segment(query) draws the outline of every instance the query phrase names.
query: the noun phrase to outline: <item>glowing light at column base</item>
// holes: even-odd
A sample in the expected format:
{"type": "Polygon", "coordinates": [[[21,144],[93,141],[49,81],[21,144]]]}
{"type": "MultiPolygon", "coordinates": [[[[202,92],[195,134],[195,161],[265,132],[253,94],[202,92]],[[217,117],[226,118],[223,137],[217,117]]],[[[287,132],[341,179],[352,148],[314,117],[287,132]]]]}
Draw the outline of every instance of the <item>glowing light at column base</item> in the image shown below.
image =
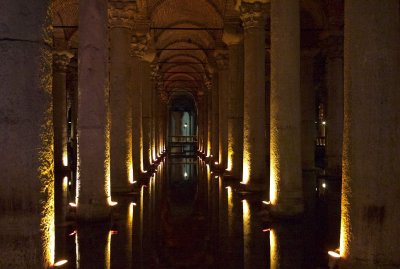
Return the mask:
{"type": "Polygon", "coordinates": [[[239,183],[244,184],[248,184],[250,176],[249,166],[247,162],[243,162],[243,177],[241,182],[239,183]]]}
{"type": "Polygon", "coordinates": [[[109,205],[111,206],[115,206],[119,203],[114,201],[113,200],[112,202],[111,197],[109,197],[108,202],[109,205]]]}
{"type": "Polygon", "coordinates": [[[66,192],[68,187],[68,177],[65,176],[63,179],[62,188],[63,192],[66,192]]]}
{"type": "Polygon", "coordinates": [[[129,168],[129,181],[132,185],[134,182],[133,168],[133,164],[131,163],[130,163],[129,168]]]}
{"type": "Polygon", "coordinates": [[[270,194],[269,192],[270,198],[270,203],[274,205],[278,204],[277,203],[278,197],[278,188],[279,180],[277,174],[277,170],[276,165],[278,165],[274,162],[273,158],[271,158],[270,173],[270,194]]]}
{"type": "Polygon", "coordinates": [[[66,152],[64,152],[63,155],[62,160],[64,168],[65,167],[69,166],[68,165],[68,156],[66,152]]]}
{"type": "Polygon", "coordinates": [[[57,262],[54,264],[54,267],[59,267],[66,264],[67,263],[69,262],[66,260],[61,260],[57,262]]]}

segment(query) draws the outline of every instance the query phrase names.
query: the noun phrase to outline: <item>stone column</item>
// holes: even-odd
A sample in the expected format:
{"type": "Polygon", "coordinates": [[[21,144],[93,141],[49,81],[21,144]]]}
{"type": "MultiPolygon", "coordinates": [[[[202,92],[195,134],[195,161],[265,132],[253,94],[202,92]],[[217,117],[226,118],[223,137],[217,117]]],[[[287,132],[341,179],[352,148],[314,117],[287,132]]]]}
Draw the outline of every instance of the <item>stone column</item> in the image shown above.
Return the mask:
{"type": "Polygon", "coordinates": [[[216,61],[218,68],[218,97],[219,117],[218,121],[219,131],[219,158],[218,156],[219,163],[219,168],[223,170],[227,169],[228,149],[228,108],[227,110],[229,104],[228,100],[229,88],[229,59],[229,54],[227,50],[216,50],[215,53],[216,61]]]}
{"type": "Polygon", "coordinates": [[[15,1],[7,0],[2,2],[0,10],[0,112],[0,153],[1,157],[0,168],[1,172],[0,203],[0,268],[47,268],[54,263],[54,236],[52,232],[54,228],[54,175],[52,95],[52,65],[50,17],[50,1],[15,1]]]}
{"type": "Polygon", "coordinates": [[[255,191],[266,191],[267,180],[266,131],[265,125],[266,121],[265,70],[265,16],[266,6],[265,1],[256,1],[252,3],[242,2],[240,7],[244,30],[244,115],[243,132],[244,136],[243,145],[243,178],[242,183],[245,184],[247,189],[255,191]]]}
{"type": "Polygon", "coordinates": [[[218,79],[218,75],[217,75],[215,70],[214,69],[212,75],[211,73],[212,97],[211,95],[212,101],[212,118],[211,147],[211,155],[213,156],[214,160],[218,160],[219,152],[219,98],[218,79]]]}
{"type": "Polygon", "coordinates": [[[68,141],[67,134],[67,106],[66,83],[66,74],[69,62],[73,55],[73,54],[67,51],[55,51],[53,54],[53,117],[54,139],[54,162],[56,175],[62,175],[63,168],[68,166],[68,160],[67,145],[68,141]]]}
{"type": "Polygon", "coordinates": [[[152,98],[151,98],[153,86],[154,86],[151,79],[151,69],[149,61],[144,60],[140,62],[141,74],[142,101],[142,118],[143,138],[142,136],[143,144],[143,161],[144,169],[149,170],[152,162],[151,159],[151,110],[152,98]]]}
{"type": "Polygon", "coordinates": [[[109,3],[110,46],[110,108],[111,124],[110,149],[111,171],[111,188],[113,192],[127,192],[130,188],[130,178],[132,163],[132,126],[131,103],[129,90],[130,62],[129,55],[130,51],[131,31],[133,22],[134,6],[130,4],[122,2],[110,2],[109,3]]]}
{"type": "Polygon", "coordinates": [[[301,161],[301,134],[300,85],[300,18],[299,1],[285,0],[271,0],[271,111],[270,148],[271,152],[270,169],[270,197],[273,211],[277,214],[288,215],[295,215],[303,212],[303,199],[302,184],[301,161]]]}
{"type": "Polygon", "coordinates": [[[207,104],[207,108],[206,108],[208,112],[207,115],[207,134],[208,132],[207,141],[207,146],[206,151],[207,149],[206,156],[209,157],[212,153],[212,136],[213,138],[212,130],[213,132],[212,125],[213,120],[212,101],[212,84],[210,80],[206,77],[205,78],[205,83],[207,90],[207,97],[208,101],[207,104]]]}
{"type": "Polygon", "coordinates": [[[400,222],[400,186],[399,182],[400,174],[400,130],[399,126],[400,118],[400,93],[399,89],[400,81],[400,17],[398,0],[389,0],[385,1],[345,1],[344,60],[344,128],[342,188],[341,234],[340,245],[341,263],[340,268],[365,269],[380,268],[391,269],[400,268],[400,230],[398,226],[400,222]]]}
{"type": "Polygon", "coordinates": [[[80,3],[79,14],[80,33],[79,48],[79,74],[78,127],[78,162],[77,205],[77,218],[84,221],[105,219],[109,217],[111,200],[110,191],[110,145],[109,141],[110,135],[109,109],[108,105],[109,99],[108,74],[108,44],[107,1],[93,0],[87,0],[80,3]]]}
{"type": "Polygon", "coordinates": [[[341,176],[341,170],[343,134],[343,76],[343,34],[339,31],[324,32],[322,43],[326,58],[326,82],[328,97],[327,95],[326,122],[326,147],[327,173],[334,176],[341,176]]]}
{"type": "Polygon", "coordinates": [[[302,169],[304,173],[313,173],[315,169],[315,150],[316,130],[316,91],[313,78],[314,74],[314,58],[317,52],[318,51],[309,49],[302,51],[300,61],[301,65],[300,69],[301,81],[300,79],[301,99],[301,159],[302,169]]]}
{"type": "Polygon", "coordinates": [[[131,44],[131,81],[130,81],[132,101],[132,147],[132,154],[133,178],[136,182],[140,177],[141,173],[144,171],[142,154],[143,150],[142,137],[142,92],[140,83],[141,77],[141,73],[140,62],[142,57],[147,49],[147,39],[146,35],[139,32],[133,33],[131,44]]]}
{"type": "Polygon", "coordinates": [[[243,100],[244,96],[243,91],[244,82],[243,71],[243,63],[244,59],[243,50],[243,36],[238,25],[236,24],[231,24],[226,26],[224,31],[223,40],[228,46],[229,54],[229,79],[230,83],[229,87],[229,91],[226,98],[229,98],[228,113],[228,165],[227,169],[234,178],[238,179],[242,179],[243,161],[243,100]]]}

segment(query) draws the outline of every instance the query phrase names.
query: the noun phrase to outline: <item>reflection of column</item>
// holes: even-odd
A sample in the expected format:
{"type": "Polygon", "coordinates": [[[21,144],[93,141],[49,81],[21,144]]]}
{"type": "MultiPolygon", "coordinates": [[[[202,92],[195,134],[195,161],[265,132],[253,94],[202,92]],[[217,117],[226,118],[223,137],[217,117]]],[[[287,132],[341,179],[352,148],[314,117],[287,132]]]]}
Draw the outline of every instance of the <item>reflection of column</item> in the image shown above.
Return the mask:
{"type": "Polygon", "coordinates": [[[243,183],[246,184],[248,189],[262,191],[266,189],[266,179],[267,175],[266,164],[266,133],[265,124],[266,120],[265,95],[265,14],[266,5],[262,3],[266,1],[257,1],[254,3],[248,3],[242,2],[241,9],[241,18],[243,22],[244,32],[244,122],[243,129],[244,133],[243,150],[243,183]]]}
{"type": "Polygon", "coordinates": [[[77,217],[83,220],[101,219],[109,217],[110,209],[108,202],[110,198],[109,128],[108,95],[108,45],[107,22],[107,1],[101,2],[95,0],[88,0],[80,3],[80,10],[79,74],[78,129],[78,174],[77,195],[78,208],[77,209],[77,217]],[[96,25],[96,29],[92,28],[96,25]]]}
{"type": "Polygon", "coordinates": [[[110,32],[110,113],[111,119],[110,142],[110,151],[112,191],[128,191],[130,186],[129,182],[130,173],[132,162],[132,121],[130,96],[128,87],[130,72],[130,61],[129,56],[133,11],[133,6],[119,2],[110,2],[109,16],[110,32]]]}
{"type": "Polygon", "coordinates": [[[326,156],[328,173],[336,176],[340,176],[341,172],[343,133],[343,38],[342,33],[338,32],[338,33],[332,31],[325,34],[323,41],[325,47],[327,59],[326,60],[326,77],[328,97],[327,96],[326,127],[327,131],[326,140],[326,156]]]}
{"type": "Polygon", "coordinates": [[[228,100],[229,92],[229,72],[228,67],[229,63],[228,59],[229,56],[228,51],[217,50],[215,55],[218,68],[218,88],[219,118],[218,122],[219,130],[219,155],[218,159],[220,168],[225,169],[227,168],[228,146],[228,111],[227,109],[229,104],[228,100]]]}
{"type": "Polygon", "coordinates": [[[0,168],[1,172],[0,203],[0,268],[47,268],[52,264],[54,255],[51,230],[54,226],[54,209],[53,192],[54,188],[53,163],[53,130],[51,68],[52,63],[50,29],[51,18],[46,16],[50,15],[49,1],[9,2],[3,1],[0,10],[1,25],[0,60],[1,87],[0,110],[0,153],[1,157],[0,168]]]}
{"type": "Polygon", "coordinates": [[[400,130],[399,126],[400,114],[399,106],[400,102],[400,49],[400,24],[399,1],[395,0],[385,1],[345,1],[344,83],[344,128],[342,190],[342,221],[340,246],[341,252],[341,268],[399,268],[400,231],[398,225],[400,218],[399,203],[400,153],[400,130]]]}
{"type": "Polygon", "coordinates": [[[225,27],[223,39],[228,46],[229,52],[229,78],[230,82],[228,98],[229,98],[228,123],[228,162],[227,167],[233,177],[237,179],[242,179],[243,153],[243,82],[243,50],[242,33],[239,32],[239,26],[232,23],[231,27],[225,27]]]}
{"type": "Polygon", "coordinates": [[[243,211],[243,235],[244,257],[244,269],[261,268],[267,268],[267,262],[265,253],[267,249],[265,237],[264,236],[260,236],[260,232],[262,232],[262,227],[256,218],[254,209],[255,205],[254,201],[244,200],[242,201],[243,211]]]}
{"type": "Polygon", "coordinates": [[[304,263],[303,259],[304,246],[303,237],[301,234],[299,237],[299,232],[302,231],[302,227],[292,225],[288,226],[284,225],[277,225],[277,227],[270,231],[270,269],[287,269],[298,268],[300,264],[304,263]]]}
{"type": "Polygon", "coordinates": [[[271,108],[270,147],[271,151],[270,170],[270,196],[273,211],[278,214],[294,215],[303,212],[302,178],[301,169],[301,122],[300,99],[300,15],[299,1],[283,0],[271,0],[271,108]]]}
{"type": "Polygon", "coordinates": [[[77,261],[77,268],[103,268],[110,269],[110,262],[111,250],[110,246],[112,234],[109,230],[109,224],[97,224],[95,227],[93,224],[83,225],[77,228],[77,237],[76,246],[78,251],[77,256],[80,258],[77,261]]]}

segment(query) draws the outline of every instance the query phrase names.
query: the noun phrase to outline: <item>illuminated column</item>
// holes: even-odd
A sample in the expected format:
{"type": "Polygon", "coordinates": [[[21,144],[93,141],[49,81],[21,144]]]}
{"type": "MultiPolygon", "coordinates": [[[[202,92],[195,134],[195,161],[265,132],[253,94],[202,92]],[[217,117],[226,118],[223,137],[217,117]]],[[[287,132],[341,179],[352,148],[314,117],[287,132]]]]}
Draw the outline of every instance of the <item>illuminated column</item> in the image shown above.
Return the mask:
{"type": "Polygon", "coordinates": [[[208,123],[209,125],[208,119],[208,115],[210,111],[211,110],[208,110],[210,98],[206,91],[204,91],[203,90],[202,95],[204,99],[204,105],[203,112],[204,110],[203,121],[203,147],[202,149],[203,153],[207,154],[208,143],[209,139],[209,128],[208,123]]]}
{"type": "Polygon", "coordinates": [[[243,43],[242,41],[243,35],[240,31],[239,25],[231,24],[233,25],[226,26],[224,31],[223,40],[228,46],[229,54],[229,79],[230,83],[229,88],[229,92],[226,97],[229,101],[228,118],[228,169],[233,177],[237,179],[242,179],[243,161],[243,97],[244,99],[243,90],[244,80],[243,73],[243,43]]]}
{"type": "Polygon", "coordinates": [[[219,102],[218,85],[217,81],[218,77],[215,70],[210,70],[213,72],[210,74],[211,78],[211,87],[212,111],[212,121],[211,128],[212,126],[211,137],[211,154],[215,160],[217,160],[219,155],[219,102]]]}
{"type": "Polygon", "coordinates": [[[89,221],[109,218],[110,208],[109,202],[111,202],[110,189],[110,147],[109,143],[110,129],[108,101],[109,101],[108,72],[108,44],[107,1],[93,0],[88,0],[80,3],[79,13],[80,17],[79,64],[79,70],[78,131],[78,173],[77,196],[77,216],[80,220],[89,221]]]}
{"type": "Polygon", "coordinates": [[[54,162],[56,175],[61,175],[64,168],[68,166],[68,160],[67,145],[68,141],[67,134],[67,118],[66,75],[68,65],[73,54],[67,51],[57,51],[53,53],[53,117],[54,139],[54,162]]]}
{"type": "Polygon", "coordinates": [[[301,129],[300,90],[300,20],[299,1],[285,0],[271,0],[271,108],[270,147],[271,151],[270,170],[270,197],[272,205],[272,209],[276,214],[287,215],[295,215],[303,212],[303,199],[302,184],[301,161],[301,129]]]}
{"type": "Polygon", "coordinates": [[[316,94],[313,77],[314,75],[314,58],[317,52],[316,50],[305,50],[301,52],[301,60],[300,58],[301,66],[300,80],[301,116],[301,160],[303,173],[315,173],[315,142],[317,134],[316,133],[316,103],[315,105],[316,98],[316,94]]]}
{"type": "Polygon", "coordinates": [[[151,107],[152,101],[151,94],[152,96],[153,83],[151,79],[151,70],[150,63],[154,58],[147,60],[148,58],[144,57],[144,60],[140,62],[141,74],[142,101],[142,121],[143,135],[142,139],[143,143],[143,161],[144,169],[147,170],[150,168],[151,160],[151,112],[152,108],[151,107]]]}
{"type": "Polygon", "coordinates": [[[215,53],[216,61],[218,68],[218,96],[219,118],[218,122],[219,130],[219,158],[218,156],[219,164],[219,168],[223,169],[227,169],[228,145],[228,111],[227,109],[229,104],[228,100],[229,96],[229,72],[228,68],[229,60],[228,62],[229,56],[228,51],[224,50],[216,50],[215,53]]]}
{"type": "Polygon", "coordinates": [[[343,152],[341,238],[340,242],[341,258],[340,268],[364,269],[381,268],[389,269],[400,268],[400,258],[399,254],[400,244],[400,231],[398,227],[400,220],[400,213],[398,209],[400,202],[399,168],[400,160],[400,130],[399,126],[400,114],[400,93],[399,89],[400,81],[400,24],[399,1],[395,0],[385,1],[345,1],[344,64],[344,135],[343,152]]]}
{"type": "Polygon", "coordinates": [[[206,110],[207,108],[207,146],[206,151],[207,149],[207,155],[205,156],[209,157],[212,153],[212,136],[213,138],[212,131],[212,122],[213,118],[212,103],[212,84],[210,80],[206,77],[205,78],[204,77],[207,94],[207,98],[208,100],[206,110]]]}
{"type": "Polygon", "coordinates": [[[147,49],[147,39],[146,35],[138,32],[133,34],[131,42],[131,80],[130,84],[131,88],[132,104],[131,108],[132,116],[132,154],[133,178],[136,182],[139,178],[144,169],[143,164],[142,151],[143,153],[142,134],[142,92],[140,83],[141,79],[141,74],[140,61],[144,54],[147,49]]]}
{"type": "Polygon", "coordinates": [[[267,160],[266,148],[266,129],[265,124],[266,120],[265,83],[265,21],[266,1],[256,1],[252,3],[242,2],[240,7],[244,30],[244,102],[243,133],[244,137],[243,144],[243,182],[249,190],[258,191],[262,191],[266,190],[267,178],[266,160],[267,160]]]}
{"type": "Polygon", "coordinates": [[[133,21],[133,5],[121,2],[110,2],[109,3],[110,46],[110,112],[111,120],[110,143],[111,179],[112,186],[111,187],[113,192],[125,192],[130,190],[130,180],[132,161],[132,121],[130,95],[129,91],[130,61],[129,57],[130,47],[131,32],[133,21]]]}
{"type": "Polygon", "coordinates": [[[0,168],[2,174],[0,192],[0,268],[48,268],[54,261],[54,236],[51,232],[54,227],[54,181],[52,93],[52,54],[50,50],[52,44],[50,22],[51,22],[49,1],[2,1],[0,12],[1,23],[0,32],[0,59],[1,88],[0,109],[0,153],[1,157],[0,168]]]}
{"type": "Polygon", "coordinates": [[[204,146],[204,139],[205,141],[204,132],[205,127],[204,122],[205,105],[205,100],[204,95],[199,95],[199,93],[197,97],[198,105],[197,115],[198,123],[198,148],[200,152],[203,152],[204,146]]]}
{"type": "Polygon", "coordinates": [[[333,175],[340,176],[342,167],[341,163],[342,159],[343,129],[343,58],[343,34],[338,31],[336,32],[333,31],[324,33],[324,39],[322,40],[326,56],[326,78],[328,97],[327,96],[326,123],[326,146],[327,172],[333,175]]]}

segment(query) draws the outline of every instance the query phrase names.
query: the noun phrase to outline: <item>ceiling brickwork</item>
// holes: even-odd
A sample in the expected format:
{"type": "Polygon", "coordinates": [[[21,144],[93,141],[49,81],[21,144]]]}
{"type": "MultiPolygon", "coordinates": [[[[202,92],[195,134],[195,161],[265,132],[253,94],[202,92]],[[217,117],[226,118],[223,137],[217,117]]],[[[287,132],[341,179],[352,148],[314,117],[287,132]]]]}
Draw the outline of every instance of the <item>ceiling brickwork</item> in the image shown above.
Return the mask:
{"type": "MultiPolygon", "coordinates": [[[[156,54],[155,62],[158,66],[159,78],[163,82],[157,85],[164,85],[164,90],[171,91],[186,89],[193,92],[204,91],[206,85],[211,79],[209,74],[214,62],[214,49],[225,49],[222,39],[224,24],[229,21],[238,21],[239,13],[236,0],[120,0],[117,2],[125,2],[136,5],[137,13],[134,18],[137,24],[144,23],[149,25],[148,30],[151,37],[156,54]]],[[[319,33],[328,28],[343,28],[343,0],[300,0],[301,8],[302,47],[312,46],[318,43],[319,33]]],[[[54,0],[52,5],[54,32],[55,45],[77,47],[79,23],[79,0],[54,0]],[[64,44],[60,40],[65,39],[64,44]]],[[[266,29],[269,29],[267,18],[266,29]]],[[[268,37],[266,41],[268,46],[268,37]]]]}

